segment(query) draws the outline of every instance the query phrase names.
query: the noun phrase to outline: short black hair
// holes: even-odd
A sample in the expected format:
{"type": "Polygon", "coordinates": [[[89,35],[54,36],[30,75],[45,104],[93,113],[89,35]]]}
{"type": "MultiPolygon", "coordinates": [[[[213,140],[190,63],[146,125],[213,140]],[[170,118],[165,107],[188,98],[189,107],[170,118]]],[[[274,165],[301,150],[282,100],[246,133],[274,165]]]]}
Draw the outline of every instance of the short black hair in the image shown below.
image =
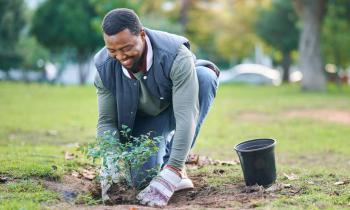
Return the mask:
{"type": "Polygon", "coordinates": [[[103,20],[102,24],[102,28],[103,32],[109,36],[114,35],[126,29],[129,29],[132,34],[137,35],[139,34],[142,28],[142,26],[138,16],[137,15],[133,10],[125,8],[116,8],[118,9],[114,9],[107,13],[103,20]]]}

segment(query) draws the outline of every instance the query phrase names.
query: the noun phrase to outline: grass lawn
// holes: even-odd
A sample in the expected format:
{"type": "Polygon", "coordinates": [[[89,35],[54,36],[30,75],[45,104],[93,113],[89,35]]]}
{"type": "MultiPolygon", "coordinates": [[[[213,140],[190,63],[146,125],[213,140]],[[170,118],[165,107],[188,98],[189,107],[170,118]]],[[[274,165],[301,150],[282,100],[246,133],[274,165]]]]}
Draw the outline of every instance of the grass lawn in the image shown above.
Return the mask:
{"type": "MultiPolygon", "coordinates": [[[[217,97],[200,134],[193,152],[223,160],[233,160],[238,158],[233,149],[234,145],[247,139],[270,137],[277,140],[276,153],[278,176],[278,183],[289,184],[301,190],[294,195],[281,193],[275,198],[268,201],[261,200],[255,203],[253,207],[280,209],[319,209],[350,208],[350,87],[345,87],[341,90],[330,86],[327,93],[301,93],[297,85],[289,85],[278,87],[235,85],[224,85],[219,88],[217,97]],[[289,180],[286,175],[296,174],[297,180],[289,180]]],[[[41,180],[60,180],[64,174],[90,164],[79,156],[73,160],[65,160],[65,152],[72,152],[76,154],[77,145],[94,140],[97,115],[97,105],[95,91],[92,86],[72,87],[0,82],[0,209],[40,209],[60,202],[59,194],[44,187],[41,180]]],[[[206,180],[210,185],[219,187],[231,182],[242,182],[242,174],[239,164],[221,176],[210,176],[215,169],[208,168],[206,180]]]]}

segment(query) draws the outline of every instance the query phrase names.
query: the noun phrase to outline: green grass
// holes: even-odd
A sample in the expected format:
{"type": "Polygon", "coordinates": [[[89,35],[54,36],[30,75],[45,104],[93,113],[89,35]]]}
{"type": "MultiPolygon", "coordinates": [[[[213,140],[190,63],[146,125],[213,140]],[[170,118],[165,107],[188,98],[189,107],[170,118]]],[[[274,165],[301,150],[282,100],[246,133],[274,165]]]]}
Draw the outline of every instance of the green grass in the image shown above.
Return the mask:
{"type": "Polygon", "coordinates": [[[36,181],[30,180],[22,180],[18,182],[8,183],[0,185],[0,197],[1,201],[0,205],[0,209],[10,209],[8,210],[17,209],[36,209],[43,208],[38,204],[48,204],[57,201],[59,197],[57,193],[50,191],[46,190],[43,186],[36,181]]]}
{"type": "Polygon", "coordinates": [[[233,149],[234,145],[242,141],[250,139],[266,137],[274,138],[278,141],[277,148],[277,154],[310,155],[316,155],[320,153],[329,153],[343,156],[350,158],[350,141],[347,140],[350,133],[349,124],[344,124],[324,121],[314,120],[306,117],[290,118],[286,117],[286,113],[291,110],[320,109],[330,109],[350,112],[350,107],[349,88],[344,89],[343,92],[313,93],[301,93],[297,86],[268,87],[244,86],[234,86],[227,85],[220,88],[212,109],[203,125],[195,151],[210,155],[217,158],[234,158],[235,156],[233,149]],[[218,148],[227,148],[224,150],[218,148]]]}
{"type": "MultiPolygon", "coordinates": [[[[257,207],[281,209],[350,208],[349,185],[334,186],[335,181],[350,179],[350,133],[349,124],[304,116],[290,117],[287,112],[306,110],[334,110],[350,113],[350,87],[344,87],[341,91],[333,87],[324,93],[302,93],[297,85],[289,85],[278,87],[235,85],[224,85],[219,88],[216,100],[203,126],[193,152],[211,156],[215,159],[233,160],[238,158],[233,149],[235,144],[248,139],[268,137],[277,139],[276,151],[278,182],[289,183],[283,178],[283,173],[294,173],[300,176],[298,180],[289,182],[293,185],[303,188],[303,193],[295,196],[281,196],[269,203],[261,203],[257,207]],[[306,180],[311,179],[316,185],[309,185],[306,180]]],[[[0,82],[0,175],[16,180],[13,184],[0,184],[0,209],[33,209],[44,208],[45,204],[57,200],[54,194],[40,186],[33,192],[36,179],[58,179],[65,173],[82,166],[86,161],[79,158],[68,161],[64,159],[65,151],[75,152],[77,144],[94,141],[97,113],[97,107],[95,89],[91,86],[78,87],[72,86],[68,87],[44,85],[0,82]]],[[[215,186],[234,181],[242,182],[242,172],[238,166],[229,170],[228,176],[208,176],[206,181],[215,186]]]]}

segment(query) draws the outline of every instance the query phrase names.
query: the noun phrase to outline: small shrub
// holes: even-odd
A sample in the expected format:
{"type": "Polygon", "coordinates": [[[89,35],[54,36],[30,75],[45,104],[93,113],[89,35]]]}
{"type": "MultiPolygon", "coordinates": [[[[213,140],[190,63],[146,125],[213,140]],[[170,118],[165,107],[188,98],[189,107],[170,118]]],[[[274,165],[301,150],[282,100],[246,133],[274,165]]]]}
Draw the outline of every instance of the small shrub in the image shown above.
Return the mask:
{"type": "MultiPolygon", "coordinates": [[[[143,164],[154,154],[158,151],[158,144],[162,137],[157,137],[151,138],[151,131],[145,135],[141,135],[138,137],[130,136],[131,129],[126,126],[123,126],[119,134],[127,140],[123,143],[115,137],[115,133],[107,132],[102,136],[97,138],[96,142],[89,144],[87,148],[83,148],[82,150],[88,158],[92,158],[94,162],[97,160],[102,160],[102,166],[106,168],[110,167],[114,167],[118,177],[118,183],[126,183],[126,185],[135,189],[139,186],[136,181],[136,177],[145,175],[142,182],[151,178],[159,171],[159,166],[146,171],[142,171],[143,164]]],[[[112,176],[107,177],[98,177],[101,179],[108,179],[108,182],[112,182],[112,176]]]]}

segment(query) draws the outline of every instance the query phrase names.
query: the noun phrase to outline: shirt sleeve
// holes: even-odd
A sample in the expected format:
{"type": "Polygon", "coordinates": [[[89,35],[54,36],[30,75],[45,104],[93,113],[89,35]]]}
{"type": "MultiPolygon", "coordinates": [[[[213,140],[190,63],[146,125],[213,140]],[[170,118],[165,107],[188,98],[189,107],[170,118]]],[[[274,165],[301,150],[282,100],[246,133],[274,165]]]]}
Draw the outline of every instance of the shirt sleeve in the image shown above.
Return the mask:
{"type": "Polygon", "coordinates": [[[103,135],[106,131],[110,131],[113,135],[114,132],[116,137],[119,137],[119,133],[115,131],[117,131],[117,118],[116,103],[115,96],[106,88],[104,86],[100,77],[98,73],[96,73],[94,84],[97,90],[98,108],[98,112],[97,133],[97,137],[99,137],[103,135]]]}
{"type": "Polygon", "coordinates": [[[197,74],[196,73],[193,55],[185,46],[181,46],[175,59],[171,70],[170,77],[173,83],[173,100],[172,98],[175,118],[176,126],[171,152],[168,164],[180,169],[183,168],[193,140],[195,132],[199,110],[198,93],[199,91],[197,74]]]}

